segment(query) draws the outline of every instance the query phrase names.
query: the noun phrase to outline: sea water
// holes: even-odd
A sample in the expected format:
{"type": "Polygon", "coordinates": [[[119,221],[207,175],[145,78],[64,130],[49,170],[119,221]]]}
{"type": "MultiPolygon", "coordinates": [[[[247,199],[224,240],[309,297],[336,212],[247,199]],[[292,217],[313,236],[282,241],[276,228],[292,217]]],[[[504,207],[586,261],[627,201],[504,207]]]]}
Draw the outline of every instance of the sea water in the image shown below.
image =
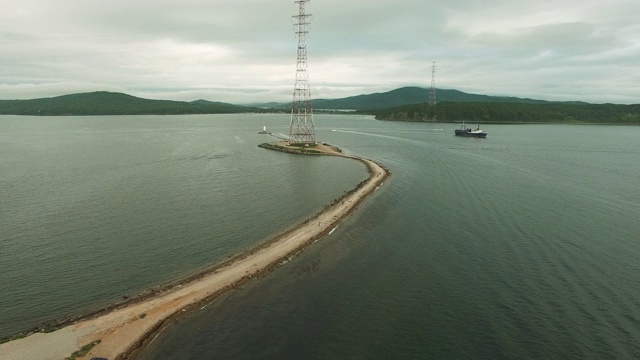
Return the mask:
{"type": "MultiPolygon", "coordinates": [[[[142,359],[415,358],[640,358],[640,188],[640,127],[616,126],[536,125],[486,125],[487,139],[460,138],[453,136],[454,124],[376,122],[372,117],[315,115],[318,140],[339,146],[346,152],[377,160],[393,174],[351,218],[284,266],[216,300],[165,329],[143,355],[142,359]]],[[[0,323],[5,330],[98,306],[221,260],[305,218],[363,179],[367,173],[360,164],[346,159],[299,157],[255,148],[265,136],[256,134],[265,125],[275,133],[287,133],[287,115],[217,115],[176,117],[34,118],[2,117],[1,143],[2,228],[11,223],[10,234],[1,233],[0,323]]]]}
{"type": "Polygon", "coordinates": [[[320,137],[353,153],[378,160],[392,171],[392,176],[358,212],[332,234],[277,271],[208,305],[165,330],[153,343],[142,359],[195,359],[218,358],[251,359],[519,359],[548,358],[565,359],[640,358],[640,169],[640,127],[553,125],[486,125],[487,139],[460,138],[453,136],[454,124],[401,123],[368,121],[355,118],[319,118],[320,137]]]}
{"type": "Polygon", "coordinates": [[[30,117],[0,116],[0,337],[35,327],[43,323],[83,314],[203,269],[251,247],[301,222],[367,177],[366,166],[348,159],[333,157],[302,157],[258,148],[259,143],[279,140],[271,136],[257,133],[266,125],[275,132],[286,131],[289,125],[279,116],[230,115],[197,116],[30,117]]]}

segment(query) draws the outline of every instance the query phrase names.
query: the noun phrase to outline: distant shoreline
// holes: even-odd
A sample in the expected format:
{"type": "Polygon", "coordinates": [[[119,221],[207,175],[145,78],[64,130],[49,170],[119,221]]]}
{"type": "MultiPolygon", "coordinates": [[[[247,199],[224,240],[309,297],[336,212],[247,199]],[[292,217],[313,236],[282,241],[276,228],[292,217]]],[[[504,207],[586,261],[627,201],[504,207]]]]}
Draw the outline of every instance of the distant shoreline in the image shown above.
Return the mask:
{"type": "MultiPolygon", "coordinates": [[[[365,94],[338,99],[314,99],[315,113],[373,115],[376,119],[393,121],[453,123],[465,121],[470,123],[495,124],[553,123],[566,124],[640,125],[640,104],[589,103],[580,101],[560,102],[511,97],[470,94],[451,89],[438,89],[438,103],[432,106],[428,104],[429,89],[414,87],[404,87],[382,93],[365,94]]],[[[183,101],[146,99],[122,93],[103,91],[96,91],[44,98],[17,100],[0,100],[0,114],[9,115],[49,116],[148,115],[176,115],[266,113],[287,114],[291,111],[290,103],[267,103],[248,105],[238,105],[200,99],[189,102],[183,101]]]]}
{"type": "Polygon", "coordinates": [[[271,239],[208,269],[146,292],[137,297],[82,317],[69,319],[56,325],[48,333],[40,332],[29,333],[26,337],[0,344],[0,352],[5,360],[30,359],[34,360],[63,359],[84,347],[85,351],[78,352],[75,356],[88,358],[100,356],[112,359],[134,359],[163,330],[175,319],[187,313],[201,308],[223,294],[256,277],[261,276],[282,265],[283,260],[295,255],[306,247],[334,230],[337,225],[353,213],[363,201],[379,187],[390,174],[388,170],[370,160],[342,154],[338,148],[325,144],[309,147],[292,147],[282,141],[277,143],[261,144],[260,147],[291,153],[326,155],[347,157],[365,163],[369,173],[368,178],[309,218],[271,239]]]}

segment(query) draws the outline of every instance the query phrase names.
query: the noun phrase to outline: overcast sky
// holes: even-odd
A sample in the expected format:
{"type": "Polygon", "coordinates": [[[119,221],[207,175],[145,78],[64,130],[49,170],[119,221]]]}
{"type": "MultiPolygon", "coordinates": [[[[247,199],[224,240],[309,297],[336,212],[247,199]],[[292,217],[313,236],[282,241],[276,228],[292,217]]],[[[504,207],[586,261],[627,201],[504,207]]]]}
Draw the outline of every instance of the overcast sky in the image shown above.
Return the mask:
{"type": "MultiPolygon", "coordinates": [[[[480,94],[515,96],[551,100],[580,100],[598,103],[640,103],[640,0],[349,0],[311,0],[306,9],[313,17],[307,44],[309,77],[313,98],[333,98],[387,91],[404,86],[430,87],[432,60],[437,62],[436,87],[480,94]]],[[[24,99],[102,90],[122,92],[146,98],[184,100],[203,99],[235,103],[249,103],[259,101],[291,101],[295,76],[297,39],[294,34],[292,16],[298,13],[297,5],[290,0],[0,0],[0,99],[24,99]]]]}

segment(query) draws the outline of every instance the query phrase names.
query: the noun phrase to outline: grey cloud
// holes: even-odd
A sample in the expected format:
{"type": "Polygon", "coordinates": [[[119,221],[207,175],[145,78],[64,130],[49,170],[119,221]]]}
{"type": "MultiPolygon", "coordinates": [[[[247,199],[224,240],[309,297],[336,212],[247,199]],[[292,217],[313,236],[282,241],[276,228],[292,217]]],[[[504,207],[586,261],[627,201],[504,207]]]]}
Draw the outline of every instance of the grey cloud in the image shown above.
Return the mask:
{"type": "MultiPolygon", "coordinates": [[[[581,100],[597,102],[638,102],[636,59],[640,56],[639,27],[635,18],[640,6],[636,0],[614,0],[605,4],[597,0],[543,0],[536,2],[498,0],[479,1],[463,0],[445,2],[432,0],[364,1],[311,0],[308,9],[313,16],[308,46],[310,79],[314,96],[329,98],[388,90],[403,85],[429,86],[431,61],[438,61],[437,86],[485,94],[522,96],[554,100],[581,100]]],[[[291,94],[295,69],[296,45],[291,16],[298,10],[292,0],[185,0],[126,1],[68,0],[61,3],[44,0],[22,0],[19,5],[0,9],[0,98],[23,98],[58,95],[76,91],[108,90],[127,92],[135,95],[188,100],[198,98],[229,102],[288,101],[291,94]]]]}

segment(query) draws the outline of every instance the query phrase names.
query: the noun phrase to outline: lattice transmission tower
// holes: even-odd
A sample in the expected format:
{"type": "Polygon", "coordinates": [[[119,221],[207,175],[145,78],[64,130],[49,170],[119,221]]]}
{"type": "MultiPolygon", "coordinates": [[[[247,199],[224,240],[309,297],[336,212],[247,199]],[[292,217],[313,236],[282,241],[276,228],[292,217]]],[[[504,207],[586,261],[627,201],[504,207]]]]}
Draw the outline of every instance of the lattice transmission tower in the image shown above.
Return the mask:
{"type": "Polygon", "coordinates": [[[310,21],[312,15],[306,13],[305,5],[311,0],[298,0],[293,2],[299,5],[299,14],[292,16],[296,22],[294,24],[295,33],[298,39],[296,76],[295,81],[292,105],[291,119],[288,140],[290,144],[316,144],[314,124],[309,81],[307,69],[307,56],[306,39],[308,38],[310,21]]]}
{"type": "Polygon", "coordinates": [[[432,63],[432,74],[431,85],[428,104],[431,105],[436,105],[436,94],[435,81],[436,67],[436,63],[434,60],[432,63]]]}

